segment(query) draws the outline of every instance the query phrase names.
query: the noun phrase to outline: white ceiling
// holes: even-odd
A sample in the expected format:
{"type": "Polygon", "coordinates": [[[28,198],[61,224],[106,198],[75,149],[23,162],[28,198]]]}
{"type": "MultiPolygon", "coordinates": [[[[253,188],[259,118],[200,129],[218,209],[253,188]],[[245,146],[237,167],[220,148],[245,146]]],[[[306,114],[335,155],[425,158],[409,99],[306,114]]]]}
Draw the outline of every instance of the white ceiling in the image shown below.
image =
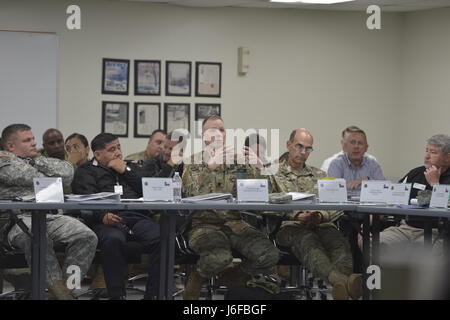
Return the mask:
{"type": "Polygon", "coordinates": [[[259,8],[291,8],[306,9],[329,10],[361,11],[365,11],[369,5],[375,4],[380,6],[383,11],[388,11],[403,12],[439,8],[450,7],[450,0],[356,0],[352,2],[330,5],[315,5],[299,3],[297,4],[290,4],[270,3],[269,0],[121,0],[124,1],[134,1],[154,3],[163,3],[182,6],[199,7],[236,7],[259,8]]]}

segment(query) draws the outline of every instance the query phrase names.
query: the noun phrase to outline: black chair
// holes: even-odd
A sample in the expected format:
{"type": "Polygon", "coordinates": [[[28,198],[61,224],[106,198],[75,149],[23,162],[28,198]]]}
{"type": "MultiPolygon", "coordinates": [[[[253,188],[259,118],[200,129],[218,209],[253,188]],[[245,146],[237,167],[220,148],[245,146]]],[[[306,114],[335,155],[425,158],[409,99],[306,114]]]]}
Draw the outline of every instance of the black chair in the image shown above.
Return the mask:
{"type": "Polygon", "coordinates": [[[23,300],[30,299],[31,295],[31,272],[24,272],[19,275],[12,273],[8,273],[8,269],[28,269],[28,265],[23,252],[10,248],[7,249],[2,246],[0,256],[0,300],[23,300]],[[6,292],[4,292],[4,279],[14,286],[14,289],[6,292]],[[16,287],[17,283],[21,288],[16,287]]]}
{"type": "Polygon", "coordinates": [[[0,276],[0,300],[20,300],[29,299],[31,296],[31,272],[25,272],[18,275],[14,273],[9,273],[7,269],[28,269],[28,264],[22,251],[12,247],[8,244],[6,238],[10,228],[8,226],[16,221],[16,212],[8,212],[8,217],[4,216],[0,218],[0,276]],[[3,292],[4,288],[4,279],[14,285],[14,290],[3,292]],[[16,287],[17,284],[20,288],[16,287]]]}

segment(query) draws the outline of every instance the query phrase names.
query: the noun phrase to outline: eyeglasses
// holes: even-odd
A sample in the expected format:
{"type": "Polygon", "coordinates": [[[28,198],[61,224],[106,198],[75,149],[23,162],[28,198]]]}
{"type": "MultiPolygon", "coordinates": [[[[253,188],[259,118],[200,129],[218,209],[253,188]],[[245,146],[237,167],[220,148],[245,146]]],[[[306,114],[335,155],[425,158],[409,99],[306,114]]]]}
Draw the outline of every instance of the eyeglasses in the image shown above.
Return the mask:
{"type": "Polygon", "coordinates": [[[305,147],[304,145],[300,144],[296,144],[295,143],[294,148],[299,151],[304,151],[309,153],[313,151],[313,147],[309,146],[305,147]]]}

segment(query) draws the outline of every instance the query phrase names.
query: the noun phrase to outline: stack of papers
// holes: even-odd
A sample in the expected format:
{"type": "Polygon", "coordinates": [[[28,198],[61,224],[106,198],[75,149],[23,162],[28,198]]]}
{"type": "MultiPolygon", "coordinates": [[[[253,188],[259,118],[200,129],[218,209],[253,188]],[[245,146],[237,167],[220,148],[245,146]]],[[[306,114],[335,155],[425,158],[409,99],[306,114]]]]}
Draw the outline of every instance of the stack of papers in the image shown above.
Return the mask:
{"type": "Polygon", "coordinates": [[[120,195],[116,193],[110,192],[102,192],[100,193],[89,194],[83,195],[73,195],[75,194],[65,195],[66,202],[67,201],[79,202],[83,201],[100,200],[120,201],[120,195]]]}
{"type": "Polygon", "coordinates": [[[298,192],[290,192],[286,194],[288,194],[292,196],[292,201],[300,200],[309,198],[314,197],[315,197],[315,194],[302,193],[298,192]]]}
{"type": "Polygon", "coordinates": [[[224,201],[232,200],[232,195],[228,193],[208,193],[210,194],[201,195],[185,198],[184,198],[180,201],[187,203],[192,203],[204,201],[211,201],[226,200],[224,201]]]}
{"type": "Polygon", "coordinates": [[[35,199],[35,196],[33,195],[25,195],[27,196],[17,197],[16,196],[15,200],[19,201],[23,201],[27,202],[36,200],[35,199]]]}

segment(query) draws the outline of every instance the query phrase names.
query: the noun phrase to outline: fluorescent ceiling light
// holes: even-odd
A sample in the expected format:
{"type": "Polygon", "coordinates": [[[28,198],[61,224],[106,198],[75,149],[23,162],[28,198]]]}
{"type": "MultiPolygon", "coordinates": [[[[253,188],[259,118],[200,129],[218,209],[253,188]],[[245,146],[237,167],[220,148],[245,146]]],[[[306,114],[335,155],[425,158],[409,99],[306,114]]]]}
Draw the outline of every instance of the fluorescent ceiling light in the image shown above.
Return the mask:
{"type": "Polygon", "coordinates": [[[356,1],[354,0],[270,0],[270,2],[287,3],[301,3],[320,4],[333,4],[347,2],[356,1]]]}

